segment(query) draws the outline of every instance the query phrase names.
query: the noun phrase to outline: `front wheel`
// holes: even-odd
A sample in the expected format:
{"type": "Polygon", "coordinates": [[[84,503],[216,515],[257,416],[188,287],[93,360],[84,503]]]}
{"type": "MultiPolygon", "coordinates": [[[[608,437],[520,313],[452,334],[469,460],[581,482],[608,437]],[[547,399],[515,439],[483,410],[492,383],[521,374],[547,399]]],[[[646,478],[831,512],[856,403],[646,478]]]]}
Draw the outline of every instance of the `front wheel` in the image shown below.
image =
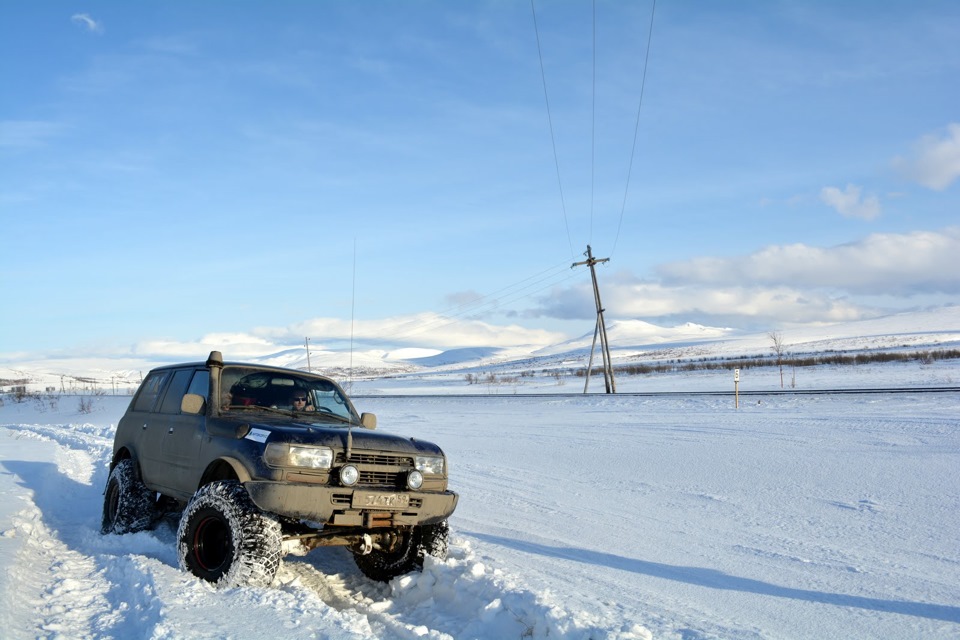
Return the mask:
{"type": "Polygon", "coordinates": [[[269,586],[279,568],[281,556],[281,526],[276,518],[263,512],[253,504],[245,488],[237,481],[217,481],[204,486],[192,498],[183,512],[178,531],[178,554],[181,568],[219,586],[269,586]]]}
{"type": "Polygon", "coordinates": [[[391,549],[375,549],[366,554],[354,553],[354,559],[360,571],[370,579],[388,583],[392,578],[423,568],[424,555],[431,555],[441,559],[447,559],[448,522],[444,521],[437,524],[417,526],[396,532],[397,538],[391,549]]]}

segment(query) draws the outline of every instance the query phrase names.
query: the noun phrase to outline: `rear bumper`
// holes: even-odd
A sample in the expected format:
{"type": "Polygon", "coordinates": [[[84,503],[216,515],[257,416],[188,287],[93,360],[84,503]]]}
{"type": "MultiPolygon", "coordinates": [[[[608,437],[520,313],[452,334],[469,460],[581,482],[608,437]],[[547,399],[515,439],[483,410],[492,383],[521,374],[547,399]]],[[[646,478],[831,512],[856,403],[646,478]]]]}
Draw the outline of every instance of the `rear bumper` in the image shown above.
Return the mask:
{"type": "Polygon", "coordinates": [[[346,526],[359,526],[369,528],[391,526],[433,524],[445,520],[455,511],[459,495],[452,491],[436,492],[389,491],[312,485],[299,483],[260,481],[251,481],[244,484],[252,500],[261,510],[287,517],[302,519],[327,525],[346,526]]]}

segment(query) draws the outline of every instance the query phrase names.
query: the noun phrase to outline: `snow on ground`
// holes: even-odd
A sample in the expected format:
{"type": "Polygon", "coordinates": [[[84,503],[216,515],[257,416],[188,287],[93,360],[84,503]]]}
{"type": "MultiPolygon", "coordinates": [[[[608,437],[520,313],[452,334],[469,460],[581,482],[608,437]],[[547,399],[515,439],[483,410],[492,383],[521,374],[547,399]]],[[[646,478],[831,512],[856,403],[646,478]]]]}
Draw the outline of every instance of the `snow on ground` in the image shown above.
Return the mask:
{"type": "MultiPolygon", "coordinates": [[[[617,380],[622,387],[708,388],[722,382],[732,396],[583,396],[573,382],[557,388],[564,396],[418,397],[400,395],[357,397],[359,409],[378,413],[380,429],[435,440],[447,451],[460,504],[452,519],[451,558],[384,585],[366,580],[343,549],[320,549],[304,557],[287,557],[273,587],[217,590],[177,569],[174,522],[130,536],[99,535],[100,509],[113,430],[129,398],[98,396],[92,413],[80,413],[76,396],[0,406],[0,624],[5,638],[663,638],[693,640],[716,638],[960,638],[960,400],[956,393],[748,396],[734,409],[730,375],[691,382],[689,374],[617,380]]],[[[956,362],[808,369],[799,380],[848,386],[851,373],[882,387],[904,386],[918,376],[956,386],[960,368],[956,362]]],[[[358,382],[354,393],[412,391],[414,381],[358,382]]],[[[779,377],[767,369],[744,381],[766,391],[779,387],[779,377]]],[[[440,382],[421,381],[428,391],[440,382]]]]}
{"type": "MultiPolygon", "coordinates": [[[[829,389],[886,388],[891,386],[915,388],[960,386],[960,359],[928,363],[917,361],[881,365],[846,365],[803,367],[784,367],[782,388],[779,370],[775,365],[741,369],[738,390],[742,393],[758,393],[796,390],[805,392],[829,389]]],[[[490,366],[470,373],[476,382],[470,384],[465,379],[465,374],[423,371],[384,378],[360,379],[342,382],[354,394],[377,395],[417,395],[421,394],[492,395],[575,394],[584,392],[585,378],[569,373],[556,378],[549,373],[538,372],[536,376],[527,377],[516,372],[490,366]]],[[[701,370],[668,374],[617,375],[615,381],[619,393],[727,392],[733,401],[735,389],[733,368],[722,370],[701,370]]],[[[603,375],[593,375],[587,389],[592,393],[604,393],[603,375]]]]}

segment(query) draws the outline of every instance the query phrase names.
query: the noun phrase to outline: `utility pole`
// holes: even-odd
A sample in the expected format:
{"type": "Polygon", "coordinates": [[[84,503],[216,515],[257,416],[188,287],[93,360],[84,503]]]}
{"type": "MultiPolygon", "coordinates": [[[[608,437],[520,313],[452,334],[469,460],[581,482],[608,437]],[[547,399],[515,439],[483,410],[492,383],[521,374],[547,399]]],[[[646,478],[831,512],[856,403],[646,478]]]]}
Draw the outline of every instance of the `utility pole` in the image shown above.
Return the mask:
{"type": "Polygon", "coordinates": [[[305,340],[306,353],[307,357],[308,372],[312,372],[311,364],[310,362],[310,358],[309,337],[306,337],[305,340]]]}
{"type": "Polygon", "coordinates": [[[571,268],[582,265],[588,265],[590,268],[597,312],[597,320],[593,344],[591,349],[584,393],[586,393],[591,371],[594,349],[599,335],[601,345],[606,393],[615,394],[616,390],[612,363],[603,313],[603,311],[595,269],[596,264],[608,262],[609,258],[599,259],[593,258],[591,247],[587,244],[587,250],[584,255],[587,256],[587,260],[572,264],[571,268]]]}

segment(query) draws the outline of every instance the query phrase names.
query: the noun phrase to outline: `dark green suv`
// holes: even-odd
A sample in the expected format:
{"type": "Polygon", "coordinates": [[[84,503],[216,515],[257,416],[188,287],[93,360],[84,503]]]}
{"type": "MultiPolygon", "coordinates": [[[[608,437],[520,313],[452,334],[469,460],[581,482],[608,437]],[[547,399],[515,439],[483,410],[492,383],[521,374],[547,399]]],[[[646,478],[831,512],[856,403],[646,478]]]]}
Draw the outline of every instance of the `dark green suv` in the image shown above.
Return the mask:
{"type": "Polygon", "coordinates": [[[429,442],[377,432],[374,414],[358,414],[344,391],[331,379],[299,370],[223,362],[220,352],[213,351],[206,362],[160,367],[149,372],[117,427],[110,473],[105,492],[102,532],[121,534],[150,528],[164,514],[181,512],[177,537],[181,567],[206,580],[225,585],[270,585],[285,553],[305,553],[319,546],[347,546],[364,574],[381,582],[422,567],[424,554],[445,557],[449,517],[457,506],[458,494],[448,490],[447,461],[442,449],[429,442]]]}

